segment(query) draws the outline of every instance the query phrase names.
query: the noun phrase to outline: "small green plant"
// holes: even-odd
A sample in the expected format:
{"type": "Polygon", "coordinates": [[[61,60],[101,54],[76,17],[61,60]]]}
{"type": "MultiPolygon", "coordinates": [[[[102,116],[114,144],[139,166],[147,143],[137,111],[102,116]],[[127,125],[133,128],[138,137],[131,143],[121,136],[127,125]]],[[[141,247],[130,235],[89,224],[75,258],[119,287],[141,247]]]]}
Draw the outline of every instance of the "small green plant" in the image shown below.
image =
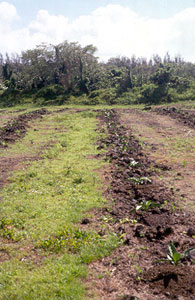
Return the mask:
{"type": "Polygon", "coordinates": [[[125,218],[120,220],[120,224],[123,224],[131,222],[130,221],[130,219],[129,218],[125,218]]]}
{"type": "Polygon", "coordinates": [[[132,219],[131,222],[133,225],[137,224],[137,220],[136,219],[132,219]]]}
{"type": "Polygon", "coordinates": [[[178,252],[177,253],[176,247],[175,247],[173,242],[171,242],[168,247],[167,260],[171,262],[169,263],[175,264],[173,265],[177,265],[182,258],[184,257],[183,254],[182,254],[178,252]]]}
{"type": "Polygon", "coordinates": [[[171,211],[173,214],[176,208],[174,203],[172,201],[171,204],[171,211]]]}
{"type": "Polygon", "coordinates": [[[162,203],[161,208],[163,208],[167,206],[168,205],[168,201],[166,199],[163,204],[162,203]]]}
{"type": "Polygon", "coordinates": [[[141,276],[142,270],[141,266],[137,263],[136,266],[133,267],[137,270],[137,278],[140,282],[141,279],[141,276]]]}
{"type": "Polygon", "coordinates": [[[104,216],[100,219],[105,223],[112,223],[116,221],[112,216],[104,216]]]}
{"type": "Polygon", "coordinates": [[[180,261],[181,262],[184,259],[189,256],[189,253],[193,250],[195,250],[195,248],[190,248],[186,250],[186,251],[182,253],[178,252],[173,242],[171,242],[168,247],[167,258],[165,259],[160,260],[157,262],[163,261],[167,261],[174,265],[178,265],[180,261]]]}
{"type": "Polygon", "coordinates": [[[140,163],[138,162],[133,159],[132,159],[130,163],[131,168],[132,167],[135,167],[140,163]]]}
{"type": "Polygon", "coordinates": [[[146,201],[143,201],[138,205],[136,207],[132,212],[136,212],[140,210],[144,211],[148,211],[150,209],[157,207],[161,207],[161,204],[154,202],[153,202],[150,200],[146,201]]]}
{"type": "Polygon", "coordinates": [[[133,177],[128,179],[132,181],[136,184],[140,184],[143,185],[144,184],[148,184],[152,183],[152,180],[147,177],[144,177],[136,178],[133,177]]]}

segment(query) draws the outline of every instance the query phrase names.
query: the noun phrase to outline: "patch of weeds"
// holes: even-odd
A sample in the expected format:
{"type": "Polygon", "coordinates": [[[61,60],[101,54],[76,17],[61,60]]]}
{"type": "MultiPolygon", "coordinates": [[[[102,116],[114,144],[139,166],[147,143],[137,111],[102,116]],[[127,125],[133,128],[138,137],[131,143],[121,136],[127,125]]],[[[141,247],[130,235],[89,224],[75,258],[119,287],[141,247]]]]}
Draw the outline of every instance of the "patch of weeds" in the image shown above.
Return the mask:
{"type": "Polygon", "coordinates": [[[68,141],[64,140],[60,142],[60,145],[64,148],[68,147],[67,146],[67,142],[68,141]]]}
{"type": "Polygon", "coordinates": [[[63,231],[59,231],[55,236],[42,241],[40,246],[44,249],[47,250],[54,252],[58,252],[63,249],[75,253],[79,251],[80,251],[81,247],[88,245],[92,243],[96,243],[97,244],[100,240],[101,242],[101,238],[98,234],[94,233],[88,233],[85,231],[81,230],[77,228],[75,229],[70,228],[66,227],[63,231]]]}
{"type": "MultiPolygon", "coordinates": [[[[38,175],[37,171],[33,170],[29,170],[31,171],[27,172],[25,176],[27,180],[28,179],[33,178],[37,176],[38,175]]],[[[25,179],[23,178],[25,177],[22,178],[21,176],[21,180],[25,179]]]]}
{"type": "Polygon", "coordinates": [[[89,118],[94,117],[95,113],[94,112],[89,110],[90,111],[85,111],[80,113],[83,119],[84,118],[89,118]]]}
{"type": "Polygon", "coordinates": [[[10,220],[12,219],[6,219],[4,218],[0,220],[0,236],[4,237],[5,238],[13,241],[16,242],[23,238],[25,234],[21,231],[19,231],[19,229],[22,230],[24,229],[24,225],[25,221],[24,218],[16,219],[10,220]]]}
{"type": "Polygon", "coordinates": [[[87,264],[93,261],[107,256],[111,254],[114,249],[119,246],[122,245],[122,241],[118,235],[114,233],[108,233],[108,234],[102,237],[101,236],[96,239],[95,242],[90,243],[88,246],[84,245],[85,246],[81,248],[80,253],[80,257],[82,262],[87,264]]]}
{"type": "Polygon", "coordinates": [[[45,152],[43,156],[45,158],[49,159],[53,159],[57,157],[59,152],[61,152],[63,150],[64,146],[63,146],[59,143],[56,144],[47,150],[45,152]]]}
{"type": "Polygon", "coordinates": [[[16,129],[16,133],[19,137],[21,135],[21,131],[18,129],[17,131],[16,129]]]}
{"type": "Polygon", "coordinates": [[[186,138],[181,137],[183,138],[174,137],[174,139],[171,139],[172,144],[172,148],[178,152],[184,152],[182,151],[188,152],[192,152],[193,154],[194,150],[194,145],[195,139],[193,138],[186,137],[186,138]]]}
{"type": "Polygon", "coordinates": [[[70,116],[67,112],[67,114],[63,114],[63,115],[58,114],[54,117],[54,121],[58,123],[63,123],[70,119],[70,116]]]}
{"type": "Polygon", "coordinates": [[[74,177],[73,183],[76,184],[80,184],[84,182],[84,178],[83,180],[82,175],[79,176],[75,178],[74,177]]]}
{"type": "Polygon", "coordinates": [[[121,244],[119,237],[115,234],[109,234],[103,237],[98,234],[94,232],[88,232],[81,230],[77,228],[73,229],[67,228],[64,230],[59,232],[54,236],[42,241],[38,246],[44,249],[44,250],[56,253],[64,251],[72,253],[79,254],[81,259],[83,263],[89,263],[92,261],[108,255],[119,245],[121,244]]]}

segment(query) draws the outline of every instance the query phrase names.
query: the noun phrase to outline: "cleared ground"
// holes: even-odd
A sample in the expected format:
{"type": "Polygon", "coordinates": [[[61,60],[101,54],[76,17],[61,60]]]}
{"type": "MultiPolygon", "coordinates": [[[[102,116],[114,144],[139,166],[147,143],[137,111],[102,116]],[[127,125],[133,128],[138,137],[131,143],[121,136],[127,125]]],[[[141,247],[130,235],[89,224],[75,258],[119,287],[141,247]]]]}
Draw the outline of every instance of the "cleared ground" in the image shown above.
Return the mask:
{"type": "Polygon", "coordinates": [[[130,108],[104,109],[52,107],[48,109],[0,110],[0,178],[1,196],[0,207],[1,212],[0,223],[0,299],[68,299],[103,299],[122,300],[194,299],[194,249],[184,258],[179,259],[177,263],[165,261],[169,244],[173,242],[179,254],[194,246],[195,230],[194,224],[195,164],[195,151],[194,106],[190,104],[178,106],[152,109],[130,108]]]}

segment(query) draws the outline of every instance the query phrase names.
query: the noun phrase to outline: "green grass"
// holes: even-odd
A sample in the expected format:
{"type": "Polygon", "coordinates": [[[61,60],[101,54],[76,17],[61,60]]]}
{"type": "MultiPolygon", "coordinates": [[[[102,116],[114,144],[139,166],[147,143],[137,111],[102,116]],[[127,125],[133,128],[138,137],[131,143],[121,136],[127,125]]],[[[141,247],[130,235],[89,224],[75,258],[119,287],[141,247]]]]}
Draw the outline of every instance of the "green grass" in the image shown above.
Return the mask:
{"type": "Polygon", "coordinates": [[[1,288],[0,299],[9,300],[13,300],[52,299],[65,299],[69,300],[76,299],[83,299],[85,292],[80,282],[80,278],[85,278],[87,274],[86,266],[82,265],[79,258],[69,254],[66,254],[57,258],[46,258],[44,262],[41,266],[37,267],[31,262],[23,262],[15,260],[9,261],[0,266],[0,274],[1,288]]]}
{"type": "Polygon", "coordinates": [[[177,137],[171,138],[166,138],[172,145],[172,149],[178,152],[182,152],[185,151],[187,153],[193,153],[195,150],[195,146],[194,148],[195,142],[195,138],[193,137],[186,137],[186,136],[181,138],[177,137]]]}
{"type": "Polygon", "coordinates": [[[0,105],[0,112],[1,114],[1,110],[5,110],[9,113],[13,113],[17,110],[23,109],[27,109],[27,111],[31,111],[43,108],[45,108],[50,111],[56,111],[60,109],[66,108],[75,109],[103,109],[122,108],[139,108],[141,109],[145,107],[145,105],[143,104],[136,104],[124,105],[120,104],[108,105],[88,105],[72,104],[60,105],[55,105],[49,106],[51,105],[41,106],[36,105],[38,104],[29,103],[27,104],[19,105],[11,107],[1,107],[0,105]]]}
{"type": "Polygon", "coordinates": [[[119,243],[118,236],[108,232],[104,237],[99,236],[94,230],[87,231],[79,229],[78,222],[93,208],[104,206],[105,200],[102,196],[101,180],[94,171],[103,167],[105,163],[101,160],[92,159],[91,155],[99,153],[96,148],[96,141],[101,135],[95,131],[97,127],[96,113],[90,111],[78,113],[51,114],[38,121],[34,121],[31,128],[25,138],[6,150],[2,150],[2,155],[13,156],[24,154],[41,153],[42,159],[38,161],[33,162],[26,168],[16,172],[11,176],[9,185],[5,186],[0,195],[2,199],[0,203],[0,251],[9,253],[10,259],[0,264],[0,299],[18,300],[37,299],[65,299],[69,300],[86,299],[86,291],[81,282],[87,275],[86,264],[93,260],[109,254],[119,243]],[[48,148],[40,150],[42,146],[47,145],[48,141],[54,141],[48,148]]]}

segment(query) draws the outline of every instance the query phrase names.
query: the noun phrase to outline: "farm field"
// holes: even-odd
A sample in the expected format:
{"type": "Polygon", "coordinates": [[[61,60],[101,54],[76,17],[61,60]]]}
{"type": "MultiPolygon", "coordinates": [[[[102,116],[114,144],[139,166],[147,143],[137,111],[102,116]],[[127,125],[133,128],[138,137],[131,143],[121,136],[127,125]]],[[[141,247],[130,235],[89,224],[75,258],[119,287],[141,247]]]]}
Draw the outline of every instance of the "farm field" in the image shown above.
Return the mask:
{"type": "Polygon", "coordinates": [[[0,300],[55,299],[78,300],[82,299],[107,300],[139,300],[194,299],[195,281],[195,198],[195,106],[191,103],[154,107],[64,107],[1,109],[0,114],[0,278],[0,300]]]}

